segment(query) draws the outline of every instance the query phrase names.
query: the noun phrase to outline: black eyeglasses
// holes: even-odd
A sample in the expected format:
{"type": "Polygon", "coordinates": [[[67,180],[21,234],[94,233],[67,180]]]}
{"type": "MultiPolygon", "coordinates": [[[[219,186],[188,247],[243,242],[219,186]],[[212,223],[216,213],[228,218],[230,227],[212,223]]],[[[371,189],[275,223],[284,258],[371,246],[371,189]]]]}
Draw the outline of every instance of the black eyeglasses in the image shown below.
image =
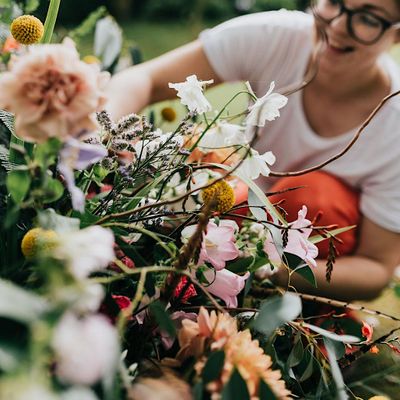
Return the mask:
{"type": "Polygon", "coordinates": [[[392,22],[385,19],[366,9],[360,8],[354,9],[350,9],[346,7],[343,0],[316,0],[312,2],[311,8],[316,18],[325,23],[330,23],[344,13],[347,15],[347,28],[350,36],[360,43],[368,45],[376,43],[389,28],[400,28],[400,22],[392,22]]]}

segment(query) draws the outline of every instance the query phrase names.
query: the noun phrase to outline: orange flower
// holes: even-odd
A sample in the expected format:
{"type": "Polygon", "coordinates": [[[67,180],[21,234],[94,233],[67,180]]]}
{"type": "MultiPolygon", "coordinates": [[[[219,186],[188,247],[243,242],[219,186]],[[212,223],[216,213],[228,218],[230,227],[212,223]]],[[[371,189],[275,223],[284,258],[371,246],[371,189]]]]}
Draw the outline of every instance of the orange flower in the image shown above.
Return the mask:
{"type": "Polygon", "coordinates": [[[209,314],[207,310],[201,306],[198,317],[197,322],[186,319],[182,321],[182,327],[179,332],[178,337],[180,348],[176,358],[181,361],[182,361],[191,356],[199,357],[204,353],[206,340],[211,339],[211,349],[214,350],[222,349],[230,336],[237,333],[237,325],[236,320],[231,317],[227,314],[217,313],[213,311],[209,314]]]}
{"type": "Polygon", "coordinates": [[[242,377],[245,381],[252,399],[258,399],[259,383],[261,379],[267,383],[277,398],[281,400],[290,399],[290,391],[285,388],[285,383],[281,378],[281,372],[278,370],[272,370],[272,361],[270,357],[264,353],[257,340],[252,340],[250,331],[247,329],[230,337],[225,347],[225,363],[221,377],[221,387],[228,382],[234,369],[237,368],[242,377]]]}
{"type": "Polygon", "coordinates": [[[21,45],[11,36],[9,36],[4,43],[3,47],[2,52],[7,53],[14,51],[19,49],[21,45]]]}

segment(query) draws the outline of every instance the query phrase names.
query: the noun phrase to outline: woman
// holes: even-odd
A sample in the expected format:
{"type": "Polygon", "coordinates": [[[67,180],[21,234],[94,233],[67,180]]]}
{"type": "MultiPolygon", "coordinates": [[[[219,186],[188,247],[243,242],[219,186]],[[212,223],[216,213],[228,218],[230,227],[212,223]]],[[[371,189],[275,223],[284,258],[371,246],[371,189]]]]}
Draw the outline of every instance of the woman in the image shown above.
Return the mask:
{"type": "MultiPolygon", "coordinates": [[[[168,88],[168,82],[182,82],[188,75],[195,74],[202,80],[214,79],[215,84],[225,81],[245,80],[250,82],[258,97],[264,94],[273,79],[279,93],[292,84],[301,81],[310,63],[322,31],[326,37],[326,45],[320,52],[318,72],[310,84],[302,91],[291,96],[279,119],[267,125],[258,144],[258,151],[272,150],[278,158],[273,170],[288,171],[306,168],[324,161],[344,148],[360,125],[386,95],[400,89],[400,72],[386,52],[400,37],[397,21],[400,21],[400,0],[319,0],[314,3],[314,17],[303,13],[283,11],[262,13],[236,18],[201,34],[198,40],[151,61],[124,71],[114,77],[110,86],[111,101],[108,108],[115,118],[140,109],[148,104],[175,96],[175,92],[168,88]]],[[[386,104],[363,133],[360,139],[343,157],[324,168],[325,173],[300,177],[299,181],[283,179],[271,188],[272,181],[265,182],[265,190],[294,186],[299,183],[312,186],[309,192],[295,192],[284,208],[299,210],[303,203],[313,210],[324,209],[332,218],[321,219],[320,223],[336,223],[339,219],[350,223],[359,222],[357,242],[353,250],[346,247],[336,262],[330,284],[325,279],[325,260],[319,260],[315,273],[319,289],[313,289],[300,277],[293,277],[291,284],[302,290],[340,299],[364,299],[376,297],[388,283],[399,260],[400,228],[400,99],[395,97],[386,104]]],[[[278,284],[287,285],[287,275],[284,268],[272,277],[278,284]]]]}

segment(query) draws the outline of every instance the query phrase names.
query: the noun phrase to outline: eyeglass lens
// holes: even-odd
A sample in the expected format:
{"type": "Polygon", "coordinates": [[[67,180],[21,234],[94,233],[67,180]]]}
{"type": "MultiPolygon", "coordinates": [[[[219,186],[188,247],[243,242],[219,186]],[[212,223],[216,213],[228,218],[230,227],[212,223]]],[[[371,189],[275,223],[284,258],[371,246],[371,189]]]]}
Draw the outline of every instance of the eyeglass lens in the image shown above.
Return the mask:
{"type": "Polygon", "coordinates": [[[344,7],[343,1],[335,0],[316,0],[314,3],[314,10],[319,17],[328,23],[346,11],[347,16],[350,20],[349,25],[352,31],[350,34],[360,41],[368,43],[376,40],[380,37],[384,30],[383,22],[371,13],[360,9],[353,11],[344,7]]]}

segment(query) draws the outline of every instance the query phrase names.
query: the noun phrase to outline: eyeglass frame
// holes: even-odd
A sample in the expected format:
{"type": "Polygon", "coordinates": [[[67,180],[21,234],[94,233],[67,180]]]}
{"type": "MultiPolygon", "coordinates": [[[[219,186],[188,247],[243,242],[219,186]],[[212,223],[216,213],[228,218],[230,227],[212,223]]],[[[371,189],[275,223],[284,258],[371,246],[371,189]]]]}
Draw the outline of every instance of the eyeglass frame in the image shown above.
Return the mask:
{"type": "Polygon", "coordinates": [[[311,9],[314,16],[323,22],[328,24],[332,23],[335,19],[339,17],[345,13],[347,17],[346,23],[347,29],[351,37],[360,43],[366,45],[370,45],[374,44],[379,41],[386,31],[391,28],[400,28],[400,22],[392,22],[374,13],[367,10],[361,9],[363,8],[350,9],[346,7],[343,0],[337,0],[338,4],[340,8],[339,14],[334,17],[330,19],[326,19],[320,15],[317,11],[316,3],[319,1],[317,0],[311,4],[311,9]],[[377,38],[371,41],[365,41],[356,36],[352,24],[352,20],[354,15],[361,12],[365,13],[375,18],[381,22],[381,31],[377,38]]]}

